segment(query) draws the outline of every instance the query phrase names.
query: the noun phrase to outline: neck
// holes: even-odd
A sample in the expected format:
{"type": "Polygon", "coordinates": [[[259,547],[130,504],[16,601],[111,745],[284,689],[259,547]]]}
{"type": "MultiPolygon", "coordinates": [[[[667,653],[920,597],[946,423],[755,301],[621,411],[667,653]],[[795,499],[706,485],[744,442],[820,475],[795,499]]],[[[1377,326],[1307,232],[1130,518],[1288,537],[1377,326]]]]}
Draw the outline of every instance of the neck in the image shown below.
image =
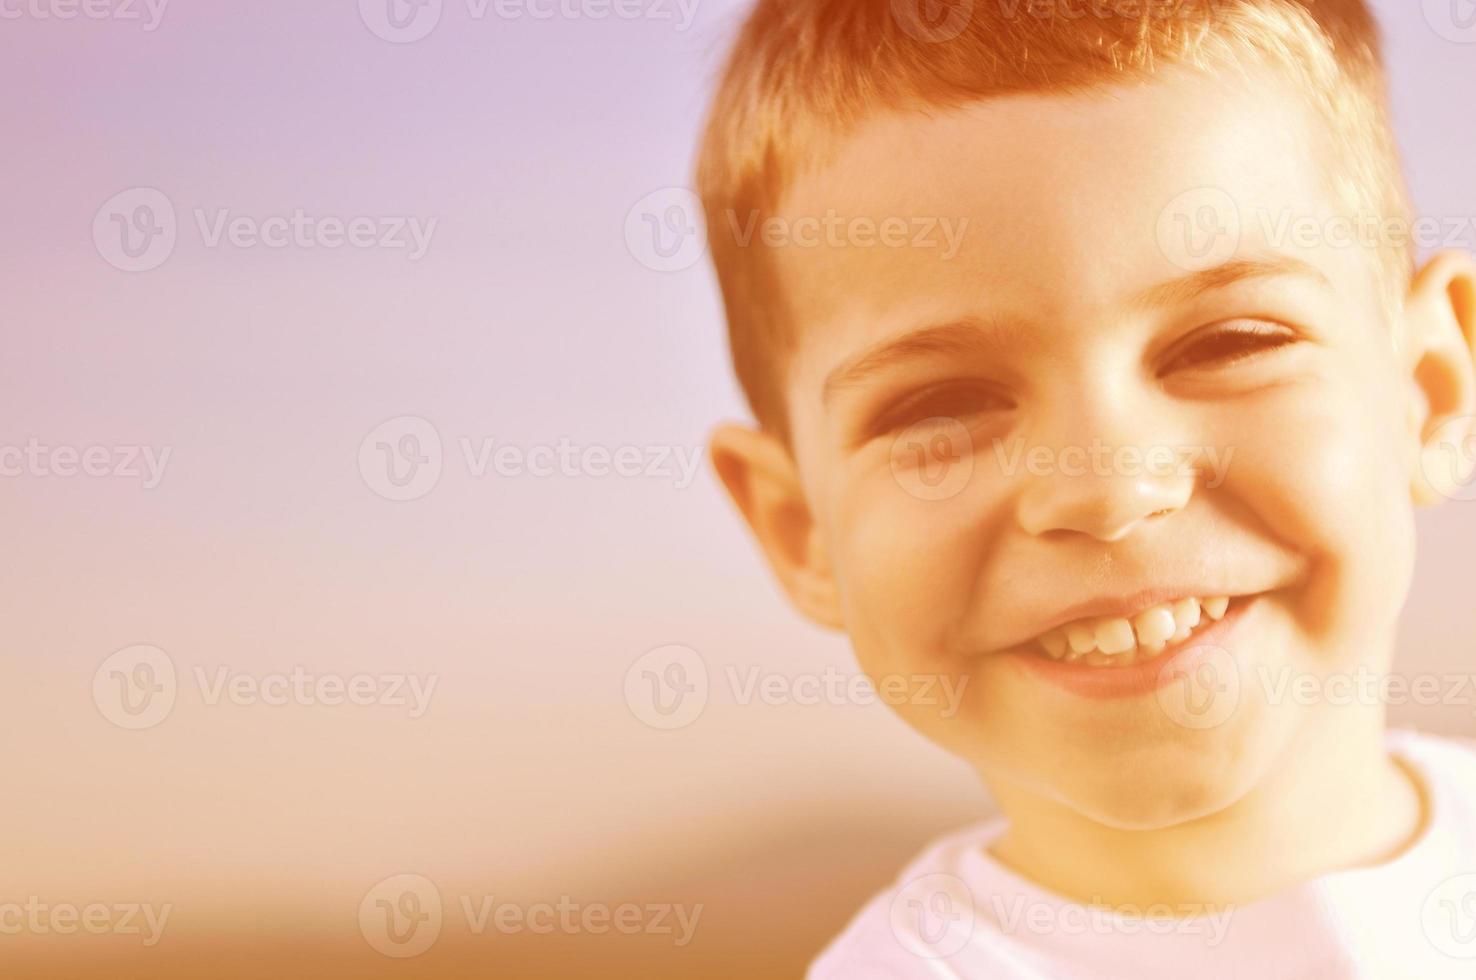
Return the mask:
{"type": "Polygon", "coordinates": [[[1246,904],[1328,872],[1379,863],[1396,855],[1419,833],[1423,808],[1414,778],[1386,753],[1381,708],[1353,709],[1345,705],[1308,719],[1253,790],[1215,813],[1159,829],[1127,830],[1106,826],[1065,805],[1011,785],[990,785],[1011,826],[991,849],[996,858],[1050,890],[1084,903],[1142,907],[1165,904],[1191,910],[1246,904]]]}

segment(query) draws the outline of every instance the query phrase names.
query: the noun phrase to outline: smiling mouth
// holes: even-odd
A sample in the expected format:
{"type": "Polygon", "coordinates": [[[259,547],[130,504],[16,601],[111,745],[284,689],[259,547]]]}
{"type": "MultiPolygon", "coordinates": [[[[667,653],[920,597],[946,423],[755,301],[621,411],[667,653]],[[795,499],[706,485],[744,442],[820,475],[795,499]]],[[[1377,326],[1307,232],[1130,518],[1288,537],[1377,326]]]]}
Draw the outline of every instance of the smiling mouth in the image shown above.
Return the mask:
{"type": "Polygon", "coordinates": [[[1023,649],[1057,662],[1110,669],[1128,667],[1156,659],[1166,651],[1180,646],[1224,617],[1232,604],[1251,597],[1187,597],[1154,605],[1131,616],[1090,617],[1064,624],[1024,644],[1023,649]]]}

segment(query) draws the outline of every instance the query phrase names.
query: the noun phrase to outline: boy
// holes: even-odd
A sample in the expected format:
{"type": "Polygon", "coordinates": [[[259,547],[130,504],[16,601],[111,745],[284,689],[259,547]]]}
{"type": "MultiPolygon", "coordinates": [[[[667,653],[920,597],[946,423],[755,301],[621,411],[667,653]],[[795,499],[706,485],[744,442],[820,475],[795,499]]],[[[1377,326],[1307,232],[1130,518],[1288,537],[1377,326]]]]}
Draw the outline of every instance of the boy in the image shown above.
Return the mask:
{"type": "Polygon", "coordinates": [[[1413,560],[1413,507],[1453,495],[1471,478],[1476,266],[1463,252],[1442,252],[1417,270],[1375,27],[1361,0],[1206,0],[1080,3],[758,0],[732,53],[704,140],[698,177],[738,375],[759,423],[715,432],[713,462],[791,600],[810,620],[848,633],[861,666],[877,685],[941,677],[966,686],[956,715],[923,698],[897,707],[907,723],[972,764],[997,800],[1001,817],[938,842],[860,913],[810,970],[813,978],[1476,977],[1476,755],[1454,742],[1384,730],[1384,697],[1353,681],[1386,673],[1413,560]]]}

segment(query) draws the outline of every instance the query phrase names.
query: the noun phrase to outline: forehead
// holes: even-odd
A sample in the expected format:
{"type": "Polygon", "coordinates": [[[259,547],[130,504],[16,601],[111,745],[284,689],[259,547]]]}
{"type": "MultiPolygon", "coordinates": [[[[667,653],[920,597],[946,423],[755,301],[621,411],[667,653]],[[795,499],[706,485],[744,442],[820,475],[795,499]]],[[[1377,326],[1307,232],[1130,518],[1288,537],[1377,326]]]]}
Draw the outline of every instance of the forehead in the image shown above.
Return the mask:
{"type": "Polygon", "coordinates": [[[1172,68],[1151,81],[1075,94],[1026,94],[989,99],[959,108],[875,116],[842,141],[824,168],[796,180],[776,213],[781,245],[773,251],[778,278],[801,333],[790,372],[814,374],[854,351],[926,321],[984,314],[1060,327],[1092,323],[1151,286],[1218,258],[1285,254],[1311,262],[1334,280],[1358,267],[1344,249],[1291,241],[1284,231],[1292,218],[1325,221],[1336,213],[1326,170],[1328,131],[1292,84],[1269,72],[1231,78],[1172,68]],[[894,233],[888,245],[876,232],[890,221],[894,233]]]}

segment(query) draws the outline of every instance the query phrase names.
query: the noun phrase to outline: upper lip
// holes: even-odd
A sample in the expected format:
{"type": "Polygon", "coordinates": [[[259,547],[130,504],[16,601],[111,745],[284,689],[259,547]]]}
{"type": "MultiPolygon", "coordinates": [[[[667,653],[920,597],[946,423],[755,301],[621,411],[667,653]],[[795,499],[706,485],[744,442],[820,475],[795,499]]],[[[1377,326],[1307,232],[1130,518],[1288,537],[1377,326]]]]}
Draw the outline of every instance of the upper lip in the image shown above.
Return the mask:
{"type": "Polygon", "coordinates": [[[1145,589],[1125,595],[1099,597],[1072,605],[1061,610],[1032,632],[1014,637],[1014,641],[1003,644],[999,649],[1011,649],[1070,623],[1085,619],[1115,617],[1131,618],[1150,608],[1190,597],[1202,599],[1223,596],[1231,598],[1260,593],[1210,588],[1202,589],[1167,587],[1145,589]]]}

